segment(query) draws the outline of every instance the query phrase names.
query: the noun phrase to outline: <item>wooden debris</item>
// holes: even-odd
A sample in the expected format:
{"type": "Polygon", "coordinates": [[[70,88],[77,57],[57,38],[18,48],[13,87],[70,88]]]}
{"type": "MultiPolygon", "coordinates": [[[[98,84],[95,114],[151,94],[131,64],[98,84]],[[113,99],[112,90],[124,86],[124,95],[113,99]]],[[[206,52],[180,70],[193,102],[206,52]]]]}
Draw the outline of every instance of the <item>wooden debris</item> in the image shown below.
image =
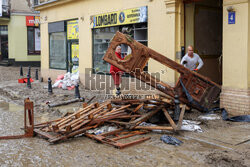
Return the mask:
{"type": "Polygon", "coordinates": [[[106,52],[103,60],[126,72],[149,85],[156,88],[163,93],[172,97],[173,97],[177,94],[181,102],[188,105],[201,111],[207,111],[213,106],[213,102],[219,97],[221,90],[221,86],[212,81],[208,78],[198,73],[192,71],[184,67],[184,66],[153,50],[133,39],[126,34],[122,34],[118,30],[115,35],[110,42],[109,47],[106,52]],[[147,73],[146,74],[143,70],[147,64],[150,59],[153,59],[158,62],[174,70],[180,74],[177,84],[173,87],[163,82],[147,73]],[[127,44],[131,49],[134,57],[126,60],[121,60],[117,59],[115,52],[115,47],[121,44],[127,44]],[[182,92],[186,89],[187,91],[182,92]]]}
{"type": "Polygon", "coordinates": [[[142,138],[138,140],[124,144],[117,141],[119,140],[128,138],[137,135],[145,134],[145,130],[147,131],[158,130],[164,130],[175,131],[179,130],[182,123],[183,118],[185,110],[185,106],[183,106],[180,116],[180,120],[177,125],[175,123],[168,112],[165,108],[167,107],[174,108],[174,104],[168,98],[164,97],[165,100],[157,99],[146,99],[128,100],[124,100],[118,99],[101,103],[93,103],[88,105],[87,103],[83,103],[83,107],[77,111],[61,118],[52,121],[36,124],[34,132],[40,136],[46,139],[51,143],[56,143],[82,134],[86,136],[106,144],[112,145],[118,148],[124,148],[147,140],[150,138],[142,138]],[[141,123],[146,121],[158,112],[163,112],[170,124],[170,126],[140,126],[141,123]],[[112,124],[118,127],[123,127],[122,129],[111,132],[103,133],[99,135],[95,135],[87,133],[86,131],[92,129],[99,127],[104,124],[112,124]],[[110,136],[114,136],[111,139],[110,136]]]}
{"type": "Polygon", "coordinates": [[[182,125],[184,115],[186,107],[186,105],[183,105],[180,115],[179,120],[177,126],[177,130],[180,130],[182,125]]]}
{"type": "Polygon", "coordinates": [[[140,135],[147,133],[148,132],[136,131],[131,131],[128,133],[122,133],[123,131],[123,129],[120,129],[106,133],[100,134],[101,135],[85,134],[88,137],[103,143],[111,145],[117,148],[122,149],[133,145],[138,144],[145,141],[150,139],[150,137],[142,138],[136,140],[128,143],[124,143],[118,142],[118,140],[125,139],[133,136],[140,135]],[[118,136],[118,137],[111,138],[110,136],[118,136]],[[122,136],[119,135],[125,134],[127,134],[122,136]]]}
{"type": "Polygon", "coordinates": [[[34,105],[32,101],[31,102],[29,98],[28,98],[24,100],[24,128],[25,134],[21,135],[9,136],[2,136],[1,135],[0,140],[13,139],[27,138],[35,136],[34,135],[34,105]]]}
{"type": "Polygon", "coordinates": [[[177,129],[177,127],[175,123],[172,119],[171,117],[165,108],[163,108],[163,111],[167,119],[171,125],[174,130],[176,131],[177,129]]]}

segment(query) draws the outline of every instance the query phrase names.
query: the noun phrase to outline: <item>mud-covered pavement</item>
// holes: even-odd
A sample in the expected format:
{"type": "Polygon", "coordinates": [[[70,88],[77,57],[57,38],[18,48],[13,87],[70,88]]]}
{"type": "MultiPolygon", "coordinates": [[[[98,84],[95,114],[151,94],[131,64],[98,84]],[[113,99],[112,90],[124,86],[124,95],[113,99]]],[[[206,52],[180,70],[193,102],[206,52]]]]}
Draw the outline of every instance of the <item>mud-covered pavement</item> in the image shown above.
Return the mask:
{"type": "MultiPolygon", "coordinates": [[[[0,160],[1,166],[226,166],[250,166],[250,141],[239,145],[237,144],[246,140],[250,139],[250,127],[249,123],[240,123],[226,122],[221,120],[202,121],[201,127],[204,133],[190,132],[180,132],[174,136],[183,141],[182,146],[174,146],[166,144],[159,140],[162,134],[150,133],[146,135],[151,137],[151,139],[141,144],[121,150],[102,144],[97,143],[94,141],[84,137],[80,137],[55,145],[51,145],[43,139],[37,138],[14,140],[0,140],[0,160]]],[[[25,84],[18,84],[17,80],[19,77],[19,68],[13,67],[0,67],[0,102],[0,135],[15,135],[24,133],[20,129],[23,125],[23,100],[28,96],[35,104],[35,123],[41,122],[59,117],[64,112],[76,109],[81,106],[81,103],[75,103],[69,106],[49,109],[46,103],[50,102],[52,103],[67,100],[74,98],[74,90],[68,91],[58,89],[54,89],[54,94],[49,96],[46,89],[42,88],[48,84],[35,81],[32,85],[32,90],[28,89],[25,84]]],[[[93,92],[86,90],[81,86],[81,94],[87,100],[96,95],[95,101],[104,100],[101,92],[93,92]]],[[[185,114],[185,119],[197,120],[197,118],[201,113],[193,111],[185,114]]],[[[36,75],[32,69],[32,76],[36,75]]],[[[24,67],[24,71],[28,70],[24,67]]]]}

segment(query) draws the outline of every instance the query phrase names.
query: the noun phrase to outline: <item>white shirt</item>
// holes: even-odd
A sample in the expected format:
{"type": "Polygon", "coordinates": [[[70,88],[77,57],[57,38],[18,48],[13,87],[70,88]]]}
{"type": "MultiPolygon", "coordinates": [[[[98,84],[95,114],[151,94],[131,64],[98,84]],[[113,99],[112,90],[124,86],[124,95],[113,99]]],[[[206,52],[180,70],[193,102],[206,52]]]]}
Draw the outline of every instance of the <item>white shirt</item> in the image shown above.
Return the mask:
{"type": "Polygon", "coordinates": [[[182,59],[181,61],[181,65],[182,63],[184,66],[185,67],[193,71],[193,70],[197,68],[199,70],[203,65],[204,64],[202,60],[199,56],[198,54],[194,53],[193,52],[193,56],[192,58],[186,54],[185,55],[182,59]],[[184,60],[185,61],[188,63],[184,64],[183,64],[184,60]],[[198,67],[196,67],[198,62],[198,65],[199,63],[198,67]]]}

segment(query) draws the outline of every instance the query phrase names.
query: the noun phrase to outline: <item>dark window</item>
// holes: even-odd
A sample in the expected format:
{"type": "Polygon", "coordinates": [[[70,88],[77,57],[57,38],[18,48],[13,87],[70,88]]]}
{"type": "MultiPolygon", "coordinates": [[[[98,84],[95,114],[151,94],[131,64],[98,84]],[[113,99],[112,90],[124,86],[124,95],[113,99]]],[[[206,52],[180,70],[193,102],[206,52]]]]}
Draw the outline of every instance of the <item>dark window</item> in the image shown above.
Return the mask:
{"type": "Polygon", "coordinates": [[[34,0],[34,5],[38,5],[39,4],[39,0],[34,0]]]}
{"type": "Polygon", "coordinates": [[[29,55],[40,54],[40,29],[37,27],[27,27],[28,29],[27,28],[28,34],[28,53],[29,55]]]}
{"type": "Polygon", "coordinates": [[[3,59],[8,59],[8,26],[4,25],[1,25],[0,28],[0,53],[1,51],[0,56],[0,60],[3,59]]]}
{"type": "Polygon", "coordinates": [[[110,65],[109,63],[108,63],[103,60],[102,59],[105,54],[105,53],[108,48],[110,40],[119,29],[119,27],[117,26],[115,27],[110,27],[95,29],[93,29],[93,60],[93,67],[95,72],[100,72],[109,73],[110,65]]]}
{"type": "MultiPolygon", "coordinates": [[[[92,30],[93,36],[93,57],[92,55],[93,66],[94,72],[98,72],[109,73],[110,68],[110,64],[104,61],[103,58],[109,46],[110,41],[117,31],[122,31],[123,28],[128,29],[130,30],[129,35],[136,40],[142,44],[146,46],[147,46],[147,23],[141,23],[137,24],[134,24],[118,26],[101,28],[95,29],[92,30]]],[[[131,54],[131,47],[130,49],[125,45],[121,45],[121,56],[124,57],[127,55],[131,54]]],[[[147,65],[144,70],[147,71],[147,65]]]]}
{"type": "Polygon", "coordinates": [[[57,32],[53,33],[50,33],[49,38],[49,47],[50,45],[49,52],[49,60],[50,68],[55,69],[61,69],[66,70],[67,64],[66,46],[66,32],[57,32]]]}

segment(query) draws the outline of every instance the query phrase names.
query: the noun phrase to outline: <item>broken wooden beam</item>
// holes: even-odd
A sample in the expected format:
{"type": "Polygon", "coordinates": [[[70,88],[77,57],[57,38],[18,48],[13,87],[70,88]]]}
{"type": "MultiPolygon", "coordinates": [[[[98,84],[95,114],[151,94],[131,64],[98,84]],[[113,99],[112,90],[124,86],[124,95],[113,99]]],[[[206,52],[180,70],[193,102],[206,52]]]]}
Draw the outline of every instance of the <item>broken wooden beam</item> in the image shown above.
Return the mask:
{"type": "Polygon", "coordinates": [[[163,110],[164,114],[172,127],[176,132],[177,128],[177,127],[175,123],[172,119],[168,112],[165,108],[161,109],[163,110]]]}
{"type": "Polygon", "coordinates": [[[163,107],[164,106],[161,106],[157,107],[148,113],[143,115],[143,116],[129,123],[133,125],[134,126],[128,127],[126,128],[132,129],[136,126],[143,122],[147,120],[162,109],[163,107]]]}

